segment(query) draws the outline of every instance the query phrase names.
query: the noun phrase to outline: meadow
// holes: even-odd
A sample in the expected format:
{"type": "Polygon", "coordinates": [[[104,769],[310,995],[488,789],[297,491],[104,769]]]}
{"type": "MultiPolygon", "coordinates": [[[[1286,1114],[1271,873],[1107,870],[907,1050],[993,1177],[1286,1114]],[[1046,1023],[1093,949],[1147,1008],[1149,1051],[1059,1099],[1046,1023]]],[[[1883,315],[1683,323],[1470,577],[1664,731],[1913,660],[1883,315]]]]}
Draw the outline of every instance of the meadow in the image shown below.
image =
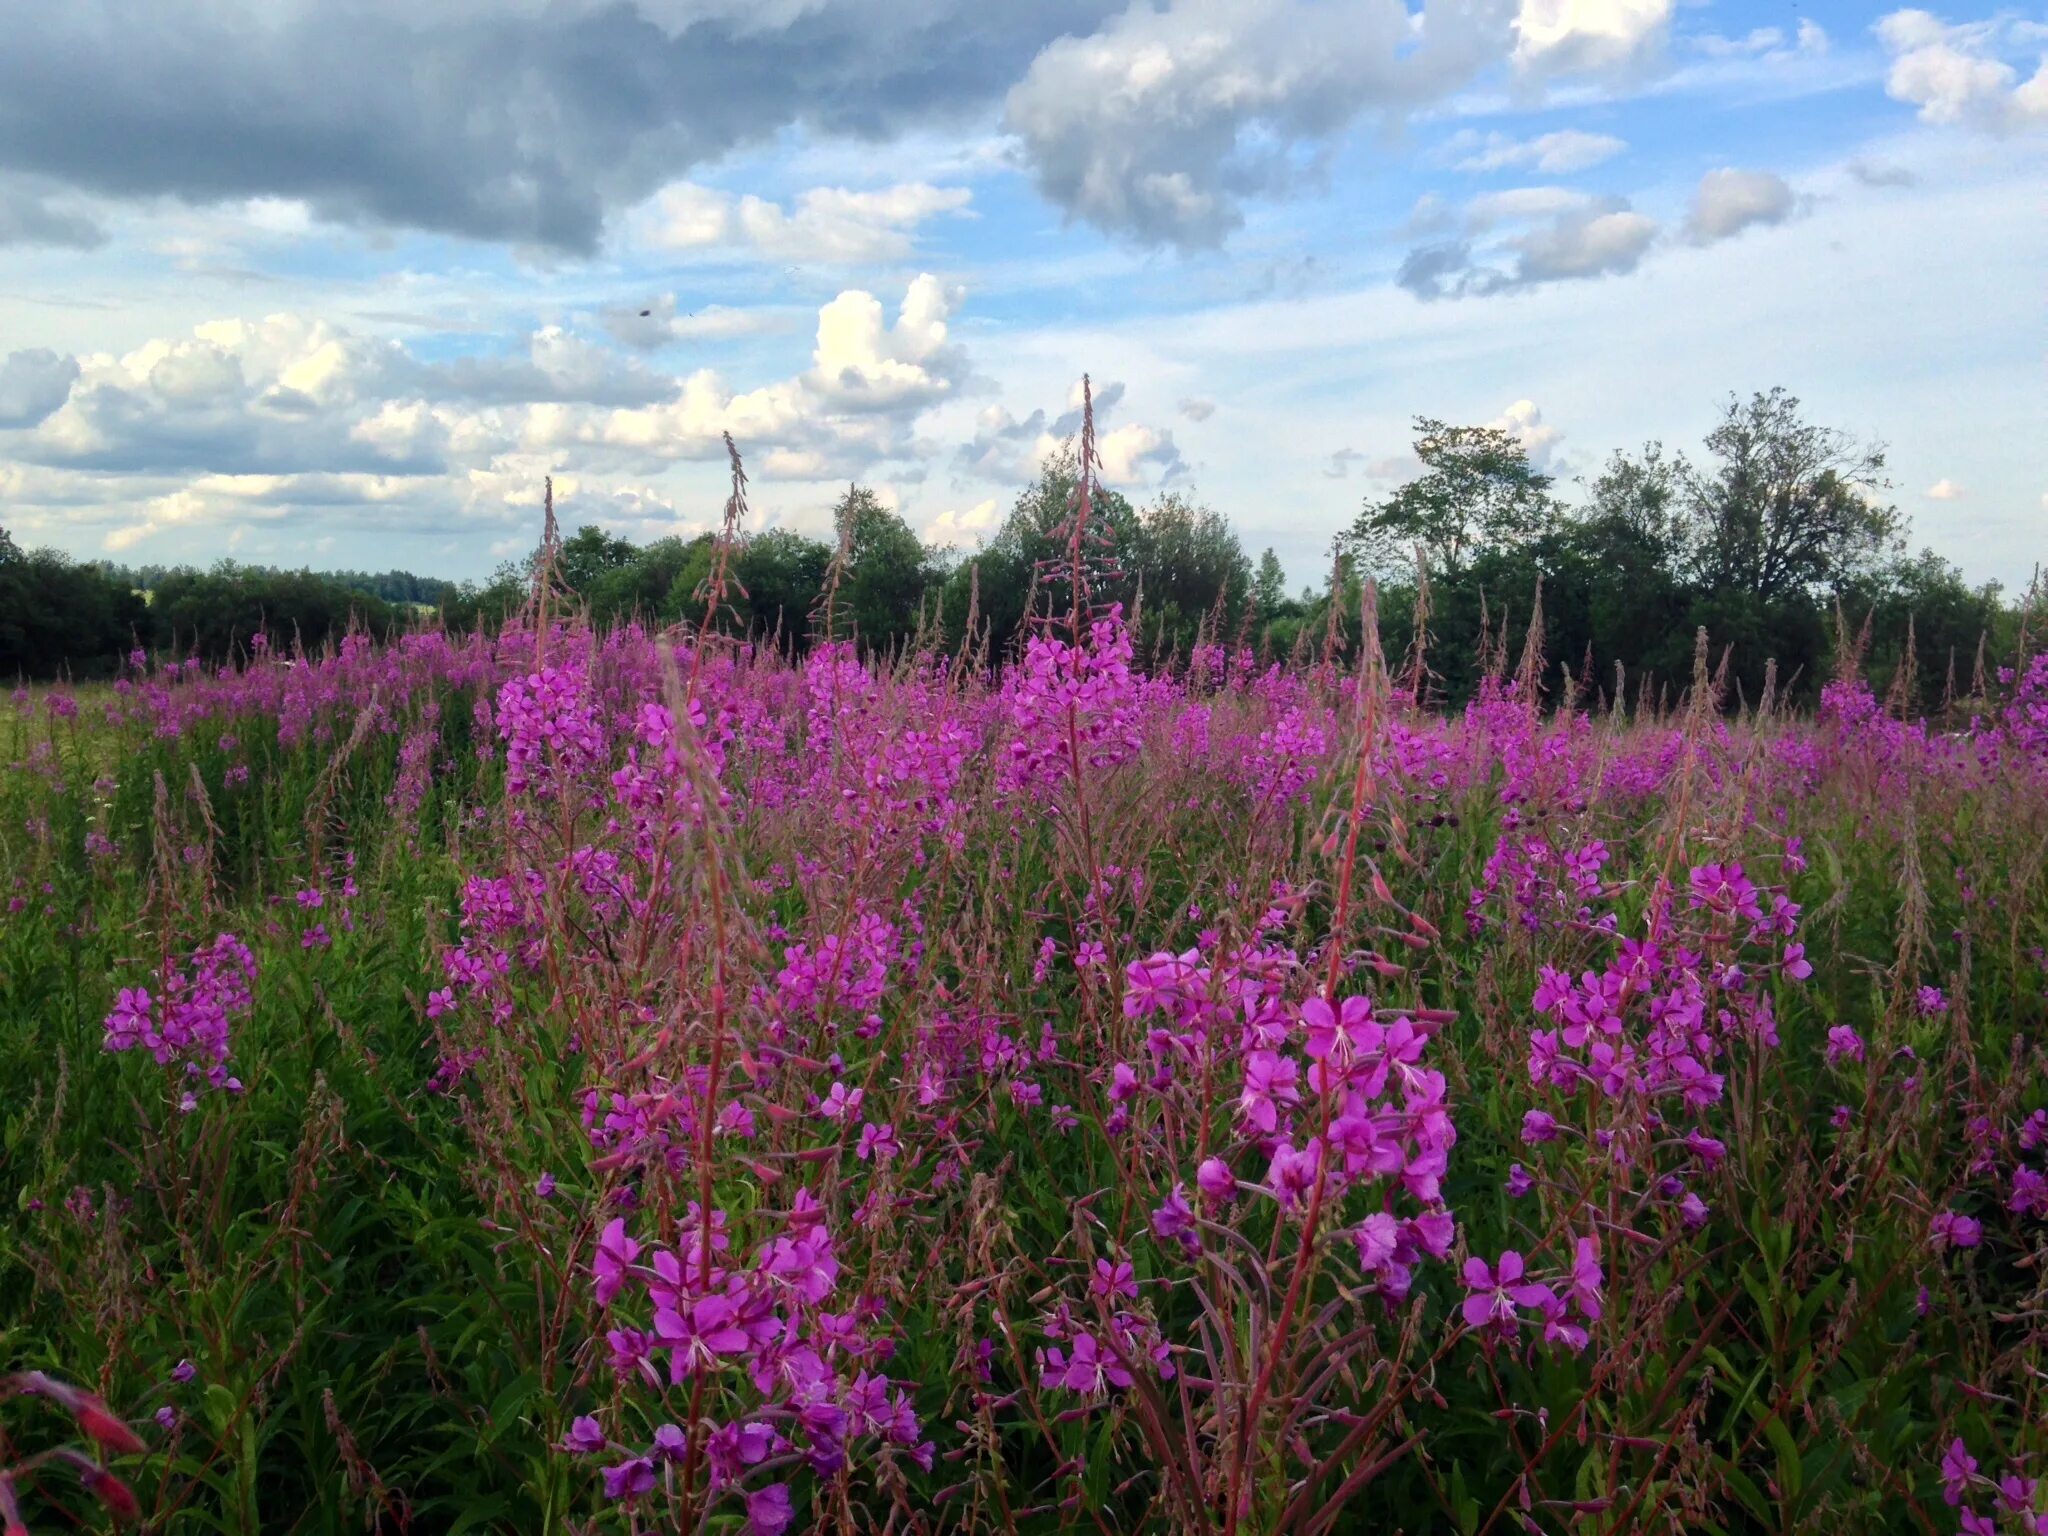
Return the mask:
{"type": "Polygon", "coordinates": [[[1368,590],[1356,642],[1272,657],[1218,640],[1140,668],[1121,609],[1092,602],[1085,482],[1066,565],[1044,571],[1033,623],[1002,666],[924,639],[879,656],[837,637],[829,600],[801,659],[697,627],[590,626],[548,586],[498,634],[353,637],[315,655],[260,643],[226,667],[136,652],[111,684],[19,692],[0,734],[0,1512],[11,1532],[787,1532],[2048,1532],[2048,654],[1999,656],[1930,724],[1844,666],[1813,712],[1725,691],[1704,636],[1690,685],[1660,703],[1497,648],[1477,700],[1455,713],[1430,706],[1427,653],[1382,656],[1368,590]]]}

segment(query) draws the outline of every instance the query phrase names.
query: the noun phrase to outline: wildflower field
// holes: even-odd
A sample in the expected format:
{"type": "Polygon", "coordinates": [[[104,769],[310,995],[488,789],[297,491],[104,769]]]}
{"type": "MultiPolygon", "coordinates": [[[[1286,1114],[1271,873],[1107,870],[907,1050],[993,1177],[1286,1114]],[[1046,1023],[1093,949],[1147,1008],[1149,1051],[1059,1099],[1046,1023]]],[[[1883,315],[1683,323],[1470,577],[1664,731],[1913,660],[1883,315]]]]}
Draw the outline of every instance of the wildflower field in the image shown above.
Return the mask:
{"type": "Polygon", "coordinates": [[[1387,659],[1370,643],[1273,659],[1217,642],[1140,668],[1120,611],[1088,602],[1085,483],[1068,570],[1048,572],[1028,641],[1002,664],[932,642],[879,658],[823,629],[799,656],[694,630],[590,629],[546,594],[502,633],[290,655],[284,638],[223,669],[138,653],[111,686],[21,694],[0,733],[0,1507],[8,1531],[313,1532],[2048,1532],[2048,657],[2010,656],[1936,724],[1907,718],[1846,671],[1813,712],[1720,697],[1708,656],[1664,708],[1509,664],[1458,714],[1428,706],[1426,656],[1387,659]]]}

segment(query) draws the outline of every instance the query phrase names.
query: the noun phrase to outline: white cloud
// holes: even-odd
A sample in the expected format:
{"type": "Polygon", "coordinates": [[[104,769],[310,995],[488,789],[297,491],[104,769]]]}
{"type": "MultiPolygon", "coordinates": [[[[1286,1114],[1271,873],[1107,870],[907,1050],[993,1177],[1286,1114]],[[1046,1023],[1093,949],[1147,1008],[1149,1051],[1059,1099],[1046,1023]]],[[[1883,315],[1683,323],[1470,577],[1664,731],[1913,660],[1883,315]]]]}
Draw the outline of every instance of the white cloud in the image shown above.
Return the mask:
{"type": "Polygon", "coordinates": [[[1693,51],[1713,59],[1754,59],[1783,60],[1793,54],[1816,56],[1828,52],[1829,40],[1824,29],[1809,18],[1801,18],[1793,37],[1788,39],[1782,29],[1773,26],[1759,27],[1738,38],[1709,34],[1695,35],[1686,40],[1693,51]]]}
{"type": "Polygon", "coordinates": [[[1468,9],[1436,5],[1413,20],[1402,0],[1351,0],[1344,4],[1301,5],[1285,0],[1183,0],[1165,7],[1137,0],[1092,34],[1063,36],[1043,49],[1007,97],[1004,123],[1018,138],[1041,192],[1072,215],[1143,243],[1213,246],[1242,223],[1245,196],[1282,193],[1302,181],[1299,146],[1320,144],[1369,109],[1395,115],[1447,93],[1499,56],[1506,39],[1468,9]]]}
{"type": "Polygon", "coordinates": [[[1096,444],[1104,482],[1116,486],[1134,486],[1146,483],[1148,470],[1156,471],[1160,479],[1169,478],[1181,468],[1181,458],[1171,433],[1132,422],[1098,436],[1096,444]]]}
{"type": "Polygon", "coordinates": [[[1521,399],[1508,406],[1500,417],[1487,424],[1495,429],[1508,433],[1520,443],[1533,465],[1540,469],[1547,466],[1557,444],[1563,437],[1561,429],[1544,422],[1542,410],[1530,399],[1521,399]]]}
{"type": "MultiPolygon", "coordinates": [[[[1924,9],[1902,9],[1883,17],[1874,29],[1892,59],[1885,89],[1894,99],[1915,105],[1923,122],[1964,125],[2002,134],[2048,122],[2048,58],[2042,58],[2033,76],[2022,85],[2014,67],[1998,56],[1998,49],[2018,31],[2002,19],[1950,25],[1924,9]]],[[[2032,34],[2037,56],[2041,39],[2037,31],[2032,34]]]]}
{"type": "Polygon", "coordinates": [[[1686,239],[1702,246],[1732,237],[1753,226],[1779,224],[1794,214],[1798,207],[1798,199],[1785,180],[1772,173],[1723,168],[1707,172],[1696,188],[1685,229],[1686,239]]]}
{"type": "Polygon", "coordinates": [[[1523,284],[1596,277],[1632,271],[1657,235],[1659,226],[1650,217],[1626,209],[1595,214],[1569,213],[1519,238],[1517,242],[1521,253],[1517,276],[1523,284]]]}
{"type": "Polygon", "coordinates": [[[1610,135],[1565,128],[1522,141],[1496,131],[1483,136],[1469,130],[1454,136],[1445,146],[1446,154],[1456,156],[1454,168],[1474,174],[1512,168],[1525,168],[1552,175],[1569,174],[1596,166],[1627,150],[1626,141],[1610,135]]]}
{"type": "Polygon", "coordinates": [[[660,191],[637,223],[645,244],[673,250],[738,246],[781,261],[835,265],[897,260],[911,253],[917,228],[937,215],[964,213],[973,198],[967,187],[942,188],[918,181],[869,191],[817,187],[802,193],[791,208],[751,195],[738,197],[683,181],[660,191]]]}
{"type": "Polygon", "coordinates": [[[651,351],[681,340],[726,341],[788,329],[794,317],[773,309],[752,309],[709,303],[690,311],[681,311],[675,292],[665,292],[642,301],[610,305],[597,311],[597,318],[608,335],[619,344],[640,351],[651,351]]]}
{"type": "Polygon", "coordinates": [[[0,361],[0,428],[30,427],[38,424],[64,404],[80,371],[76,359],[42,348],[14,351],[0,361]]]}
{"type": "Polygon", "coordinates": [[[968,540],[983,541],[999,524],[998,505],[996,499],[992,497],[962,509],[948,509],[927,521],[922,534],[927,541],[942,546],[951,546],[968,540]]]}
{"type": "Polygon", "coordinates": [[[884,329],[882,304],[871,294],[849,289],[820,310],[813,372],[807,382],[820,399],[843,410],[885,410],[932,403],[952,392],[966,374],[964,357],[948,343],[947,320],[964,297],[964,289],[949,287],[927,272],[910,283],[893,326],[884,329]]]}
{"type": "Polygon", "coordinates": [[[1667,35],[1674,11],[1674,0],[1521,0],[1513,24],[1516,39],[1514,62],[1522,70],[1546,73],[1606,71],[1633,65],[1655,50],[1667,35]]]}
{"type": "Polygon", "coordinates": [[[1459,231],[1449,239],[1411,249],[1396,275],[1396,284],[1424,300],[1493,295],[1560,281],[1588,279],[1633,271],[1661,232],[1655,220],[1630,208],[1626,200],[1560,187],[1535,185],[1475,197],[1455,212],[1437,202],[1427,209],[1428,227],[1459,231]],[[1474,251],[1480,236],[1493,239],[1486,251],[1474,251]],[[1495,233],[1503,225],[1513,232],[1495,233]]]}
{"type": "Polygon", "coordinates": [[[1924,494],[1930,499],[1945,502],[1961,500],[1965,494],[1963,487],[1952,480],[1944,477],[1928,488],[1924,494]]]}
{"type": "Polygon", "coordinates": [[[1588,213],[1600,210],[1605,200],[1575,189],[1545,186],[1532,186],[1485,194],[1468,201],[1463,210],[1463,223],[1472,231],[1482,231],[1500,224],[1588,213]]]}
{"type": "Polygon", "coordinates": [[[1216,403],[1212,400],[1201,397],[1184,397],[1178,403],[1177,409],[1182,416],[1197,423],[1205,421],[1216,411],[1216,403]]]}

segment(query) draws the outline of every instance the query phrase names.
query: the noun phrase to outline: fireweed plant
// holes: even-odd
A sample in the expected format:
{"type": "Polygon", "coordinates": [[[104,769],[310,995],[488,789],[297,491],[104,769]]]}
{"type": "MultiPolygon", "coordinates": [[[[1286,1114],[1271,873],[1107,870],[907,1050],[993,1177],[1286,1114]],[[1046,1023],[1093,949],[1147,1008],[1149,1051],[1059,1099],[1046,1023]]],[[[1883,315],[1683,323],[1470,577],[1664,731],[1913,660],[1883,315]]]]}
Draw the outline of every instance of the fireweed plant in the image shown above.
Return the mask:
{"type": "MultiPolygon", "coordinates": [[[[591,631],[554,578],[551,514],[528,613],[495,637],[416,636],[309,656],[270,636],[225,670],[139,653],[111,687],[15,695],[0,786],[0,1157],[9,1217],[0,1259],[0,1519],[16,1529],[555,1531],[1897,1531],[2048,1533],[2048,657],[2027,655],[1928,722],[1865,687],[1850,654],[1812,717],[1722,698],[1704,651],[1677,710],[1598,704],[1575,678],[1546,699],[1538,642],[1453,718],[1429,710],[1424,659],[1390,676],[1368,593],[1356,644],[1278,663],[1212,637],[1187,658],[1139,660],[1129,615],[1092,597],[1114,555],[1094,517],[1092,424],[1060,558],[1038,573],[1032,626],[1006,658],[934,633],[898,656],[865,654],[826,598],[800,656],[713,629],[591,631]]],[[[738,456],[705,611],[725,601],[748,493],[738,456]]]]}

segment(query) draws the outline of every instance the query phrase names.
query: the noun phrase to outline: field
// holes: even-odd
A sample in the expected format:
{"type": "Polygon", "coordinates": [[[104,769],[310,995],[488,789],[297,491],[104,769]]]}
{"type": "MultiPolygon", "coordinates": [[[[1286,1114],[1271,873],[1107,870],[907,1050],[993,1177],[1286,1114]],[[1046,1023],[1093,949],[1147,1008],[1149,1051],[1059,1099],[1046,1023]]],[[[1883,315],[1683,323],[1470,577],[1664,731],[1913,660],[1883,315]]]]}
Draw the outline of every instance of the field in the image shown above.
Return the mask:
{"type": "Polygon", "coordinates": [[[1671,707],[1570,696],[1508,666],[1459,714],[1419,703],[1423,672],[1368,645],[1287,662],[1208,644],[1172,665],[1135,669],[1121,616],[1074,598],[1002,669],[820,640],[795,660],[696,630],[595,632],[545,604],[495,637],[428,634],[216,669],[137,655],[112,685],[16,695],[0,780],[0,1371],[0,1480],[11,1530],[99,1529],[131,1516],[153,1532],[1201,1532],[2048,1531],[2048,870],[2048,658],[2016,657],[1947,728],[1905,720],[1850,674],[1810,713],[1718,696],[1707,657],[1671,707]]]}

